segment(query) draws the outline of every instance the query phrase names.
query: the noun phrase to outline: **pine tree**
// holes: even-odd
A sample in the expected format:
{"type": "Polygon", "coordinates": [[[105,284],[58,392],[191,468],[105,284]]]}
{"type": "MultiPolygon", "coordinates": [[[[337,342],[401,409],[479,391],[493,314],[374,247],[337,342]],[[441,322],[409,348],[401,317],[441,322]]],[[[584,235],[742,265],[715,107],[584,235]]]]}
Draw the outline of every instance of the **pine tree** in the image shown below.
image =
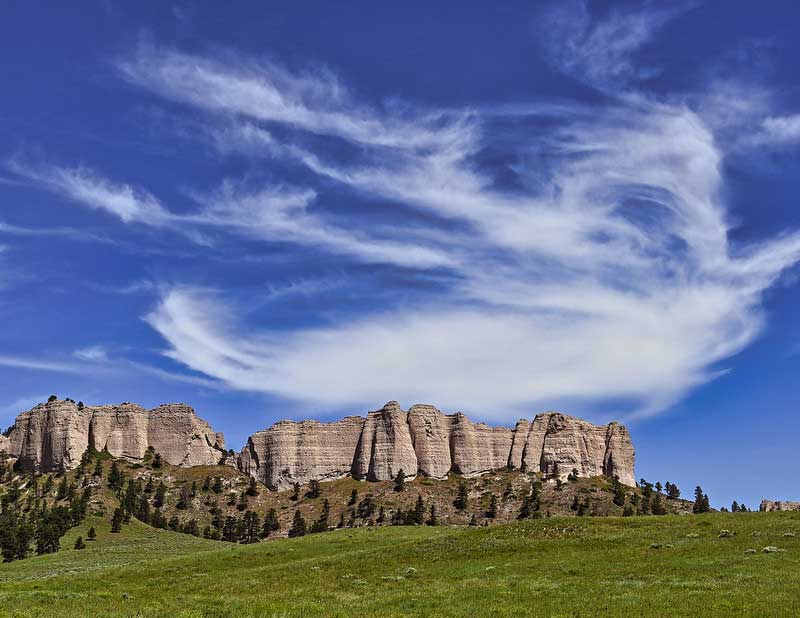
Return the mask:
{"type": "Polygon", "coordinates": [[[204,491],[209,491],[211,486],[211,480],[209,476],[206,476],[203,484],[202,489],[204,491]]]}
{"type": "Polygon", "coordinates": [[[219,494],[222,492],[223,488],[223,482],[221,477],[216,477],[214,481],[213,487],[212,489],[215,494],[219,494]]]}
{"type": "Polygon", "coordinates": [[[339,520],[337,524],[337,529],[341,529],[344,528],[345,524],[345,513],[343,510],[341,513],[340,511],[340,516],[339,520]]]}
{"type": "Polygon", "coordinates": [[[300,485],[299,483],[295,482],[293,485],[293,493],[290,497],[291,501],[296,501],[299,499],[300,485]]]}
{"type": "Polygon", "coordinates": [[[485,514],[486,518],[492,520],[497,517],[497,498],[495,494],[491,492],[490,497],[490,503],[488,508],[485,514]]]}
{"type": "Polygon", "coordinates": [[[193,481],[191,486],[190,495],[192,498],[196,497],[198,492],[197,487],[197,482],[193,481]]]}
{"type": "Polygon", "coordinates": [[[248,498],[247,493],[244,491],[240,493],[239,498],[237,504],[237,508],[239,511],[243,511],[247,509],[248,503],[248,498]]]}
{"type": "Polygon", "coordinates": [[[656,482],[655,486],[656,492],[660,494],[662,491],[663,487],[661,483],[660,482],[656,482]]]}
{"type": "Polygon", "coordinates": [[[618,506],[623,506],[625,502],[626,497],[626,493],[621,482],[619,480],[618,476],[615,476],[612,481],[613,491],[614,492],[613,503],[618,506]]]}
{"type": "Polygon", "coordinates": [[[111,523],[111,533],[118,533],[121,531],[124,515],[122,507],[117,507],[114,512],[111,523]]]}
{"type": "Polygon", "coordinates": [[[358,493],[356,489],[353,489],[347,503],[348,506],[352,506],[356,504],[358,500],[358,493]]]}
{"type": "Polygon", "coordinates": [[[438,519],[436,506],[435,504],[431,504],[428,518],[426,522],[427,526],[438,526],[438,519]]]}
{"type": "Polygon", "coordinates": [[[162,467],[162,458],[160,454],[161,453],[156,453],[153,460],[152,464],[152,468],[154,469],[158,469],[162,467]]]}
{"type": "Polygon", "coordinates": [[[570,508],[573,511],[577,511],[579,507],[579,499],[577,493],[573,498],[570,508]]]}
{"type": "Polygon", "coordinates": [[[359,518],[365,519],[369,519],[374,513],[375,506],[373,498],[371,494],[369,494],[358,503],[357,510],[357,514],[359,518]]]}
{"type": "Polygon", "coordinates": [[[162,480],[159,484],[156,490],[153,500],[153,506],[156,508],[160,508],[164,506],[166,495],[166,486],[162,480]]]}
{"type": "MultiPolygon", "coordinates": [[[[384,523],[386,518],[385,510],[383,506],[380,506],[378,516],[376,521],[379,525],[380,524],[384,523]]],[[[433,506],[431,507],[435,509],[435,505],[431,505],[433,506]]]]}
{"type": "Polygon", "coordinates": [[[173,515],[170,519],[168,523],[168,528],[173,531],[177,532],[180,528],[181,526],[179,518],[175,515],[173,515]]]}
{"type": "Polygon", "coordinates": [[[731,512],[739,512],[740,508],[739,509],[739,505],[736,500],[733,500],[731,507],[731,512]]]}
{"type": "Polygon", "coordinates": [[[150,494],[152,493],[154,489],[154,485],[153,478],[154,477],[150,476],[147,481],[143,490],[145,493],[150,494]]]}
{"type": "Polygon", "coordinates": [[[651,508],[653,515],[662,515],[666,514],[666,510],[662,502],[662,498],[660,493],[656,493],[653,497],[651,501],[651,508]]]}
{"type": "Polygon", "coordinates": [[[306,493],[306,497],[310,499],[314,499],[318,498],[321,494],[321,488],[319,480],[311,480],[309,483],[309,487],[306,493]]]}
{"type": "Polygon", "coordinates": [[[400,469],[394,479],[394,492],[403,492],[405,488],[405,474],[403,470],[404,469],[400,469]]]}
{"type": "Polygon", "coordinates": [[[123,475],[116,461],[113,461],[110,471],[108,481],[108,487],[117,492],[122,490],[124,480],[123,475]]]}
{"type": "Polygon", "coordinates": [[[176,508],[180,510],[186,510],[189,506],[191,499],[188,491],[185,487],[181,487],[180,489],[178,502],[176,504],[176,508]]]}
{"type": "Polygon", "coordinates": [[[418,495],[412,515],[414,525],[422,525],[424,521],[425,507],[422,495],[418,495]]]}
{"type": "Polygon", "coordinates": [[[306,523],[300,511],[296,510],[294,514],[293,521],[288,533],[288,537],[300,537],[305,535],[307,531],[306,528],[306,523]]]}
{"type": "Polygon", "coordinates": [[[241,543],[250,544],[258,542],[260,530],[260,523],[258,515],[254,512],[249,510],[244,514],[243,521],[244,533],[242,534],[241,543]]]}
{"type": "Polygon", "coordinates": [[[477,519],[475,514],[473,513],[470,520],[469,525],[472,526],[477,526],[477,519]]]}
{"type": "Polygon", "coordinates": [[[263,522],[261,534],[262,538],[267,538],[271,533],[280,530],[280,525],[278,519],[276,510],[272,507],[265,516],[263,522]]]}
{"type": "Polygon", "coordinates": [[[702,488],[698,485],[695,490],[695,498],[693,506],[693,513],[706,513],[710,511],[710,507],[707,495],[703,493],[702,488]]]}
{"type": "Polygon", "coordinates": [[[259,492],[256,479],[252,476],[250,479],[248,488],[246,492],[248,496],[253,497],[258,496],[259,492]]]}
{"type": "Polygon", "coordinates": [[[468,489],[466,483],[462,480],[459,485],[457,494],[456,498],[453,503],[457,510],[464,512],[468,506],[468,489]]]}
{"type": "Polygon", "coordinates": [[[522,504],[518,513],[517,518],[521,520],[529,518],[531,513],[530,502],[530,496],[526,496],[523,500],[522,504]]]}
{"type": "Polygon", "coordinates": [[[86,546],[81,536],[79,536],[76,540],[74,545],[74,549],[78,550],[82,550],[86,548],[86,546]]]}
{"type": "Polygon", "coordinates": [[[68,481],[66,476],[64,476],[59,486],[57,491],[56,500],[59,501],[67,498],[68,492],[68,481]]]}
{"type": "Polygon", "coordinates": [[[93,474],[93,477],[98,478],[102,478],[103,472],[102,460],[98,459],[96,462],[93,474]]]}
{"type": "Polygon", "coordinates": [[[94,541],[96,538],[96,532],[94,527],[90,527],[87,533],[87,540],[90,541],[94,541]]]}
{"type": "Polygon", "coordinates": [[[328,530],[329,523],[330,507],[328,499],[326,498],[323,503],[322,511],[318,519],[312,525],[310,532],[314,533],[325,532],[328,530]]]}

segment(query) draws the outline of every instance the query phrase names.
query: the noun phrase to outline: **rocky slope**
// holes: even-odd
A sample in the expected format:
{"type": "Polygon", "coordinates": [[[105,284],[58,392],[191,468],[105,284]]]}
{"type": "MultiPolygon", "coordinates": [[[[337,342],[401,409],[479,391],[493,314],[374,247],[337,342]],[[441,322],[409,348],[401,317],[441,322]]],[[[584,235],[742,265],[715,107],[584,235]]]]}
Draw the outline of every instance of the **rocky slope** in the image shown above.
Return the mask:
{"type": "Polygon", "coordinates": [[[152,447],[167,462],[174,465],[188,466],[217,464],[224,453],[224,441],[222,435],[214,432],[208,424],[197,416],[191,407],[181,404],[168,404],[149,410],[135,404],[127,403],[94,407],[81,406],[70,400],[53,400],[20,414],[2,442],[0,448],[18,460],[18,465],[24,468],[44,471],[73,469],[78,465],[84,452],[91,446],[100,452],[106,451],[112,455],[134,461],[142,460],[148,448],[152,447]]]}
{"type": "Polygon", "coordinates": [[[634,451],[628,430],[617,422],[600,427],[555,411],[537,415],[532,421],[520,420],[513,429],[472,422],[462,413],[446,415],[430,405],[414,405],[406,412],[395,402],[389,402],[379,410],[370,412],[366,417],[349,417],[333,423],[282,421],[251,436],[238,458],[238,467],[272,489],[285,488],[296,482],[304,484],[312,480],[329,480],[349,475],[358,480],[384,481],[392,479],[402,469],[408,477],[419,475],[442,479],[452,472],[472,476],[507,467],[528,471],[540,471],[549,477],[565,479],[576,468],[580,476],[616,476],[626,485],[635,486],[634,451]]]}

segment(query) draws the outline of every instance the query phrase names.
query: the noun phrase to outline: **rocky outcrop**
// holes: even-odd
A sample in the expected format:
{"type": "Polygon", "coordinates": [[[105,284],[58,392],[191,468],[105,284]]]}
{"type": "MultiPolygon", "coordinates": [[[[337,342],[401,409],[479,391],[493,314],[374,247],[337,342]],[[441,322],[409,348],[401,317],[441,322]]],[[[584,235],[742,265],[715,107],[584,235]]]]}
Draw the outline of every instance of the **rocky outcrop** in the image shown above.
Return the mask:
{"type": "Polygon", "coordinates": [[[783,511],[800,511],[800,502],[784,501],[776,501],[763,499],[758,510],[764,512],[783,511]]]}
{"type": "Polygon", "coordinates": [[[304,485],[311,480],[331,480],[348,475],[353,465],[353,460],[365,420],[360,417],[347,417],[334,423],[323,423],[316,421],[280,421],[268,429],[252,434],[239,457],[239,468],[273,489],[286,488],[296,482],[304,485]]]}
{"type": "Polygon", "coordinates": [[[9,455],[18,459],[18,464],[26,468],[44,471],[73,469],[78,465],[83,454],[89,446],[112,455],[135,461],[143,459],[148,448],[155,449],[169,464],[185,466],[217,464],[224,453],[224,440],[188,406],[181,404],[168,404],[149,410],[130,403],[92,407],[79,405],[70,400],[53,400],[20,414],[7,435],[6,451],[9,455]]]}
{"type": "Polygon", "coordinates": [[[406,412],[393,400],[379,410],[368,413],[367,417],[349,417],[333,423],[282,421],[251,436],[239,457],[239,467],[273,489],[285,488],[296,482],[302,484],[314,480],[327,480],[349,475],[354,478],[374,481],[391,480],[402,469],[407,476],[420,475],[440,479],[453,472],[469,476],[507,467],[542,473],[547,477],[564,479],[575,469],[580,476],[617,476],[623,484],[635,486],[633,445],[627,429],[616,422],[601,427],[554,411],[538,415],[532,421],[520,420],[513,429],[474,423],[462,413],[445,415],[433,406],[416,404],[406,412]]]}

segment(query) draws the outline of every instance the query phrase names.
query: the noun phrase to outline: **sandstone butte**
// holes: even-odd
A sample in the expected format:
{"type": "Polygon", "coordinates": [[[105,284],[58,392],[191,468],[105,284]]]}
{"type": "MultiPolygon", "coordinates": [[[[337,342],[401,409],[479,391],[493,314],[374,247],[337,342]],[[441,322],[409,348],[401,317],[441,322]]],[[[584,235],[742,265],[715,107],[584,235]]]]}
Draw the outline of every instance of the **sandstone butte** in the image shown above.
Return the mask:
{"type": "Polygon", "coordinates": [[[634,450],[628,429],[616,421],[601,427],[555,411],[539,414],[532,420],[519,420],[513,429],[473,422],[462,413],[444,414],[431,405],[415,405],[405,412],[394,400],[365,417],[349,416],[335,422],[283,420],[250,436],[238,456],[225,455],[223,434],[217,433],[186,404],[168,404],[149,410],[131,403],[81,408],[70,400],[47,402],[19,415],[14,425],[0,439],[0,447],[24,467],[44,471],[73,469],[88,446],[133,461],[141,460],[150,446],[171,464],[182,466],[232,464],[274,490],[318,480],[331,480],[349,475],[359,480],[378,481],[393,479],[401,469],[408,478],[420,475],[441,480],[452,472],[471,477],[506,467],[532,472],[541,472],[548,478],[566,478],[575,468],[581,477],[605,475],[618,478],[623,483],[634,487],[634,450]]]}

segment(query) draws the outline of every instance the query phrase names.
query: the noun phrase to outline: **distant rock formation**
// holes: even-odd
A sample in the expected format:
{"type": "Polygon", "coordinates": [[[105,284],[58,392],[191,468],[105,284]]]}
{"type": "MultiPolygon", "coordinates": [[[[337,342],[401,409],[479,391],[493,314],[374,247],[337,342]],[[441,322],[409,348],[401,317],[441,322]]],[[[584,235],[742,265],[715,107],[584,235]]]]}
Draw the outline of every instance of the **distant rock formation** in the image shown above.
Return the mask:
{"type": "Polygon", "coordinates": [[[0,448],[18,460],[18,466],[43,471],[68,470],[77,467],[83,454],[90,445],[98,451],[106,451],[115,456],[135,461],[142,460],[148,448],[152,447],[168,463],[181,466],[210,465],[217,464],[224,455],[224,438],[197,416],[191,407],[181,404],[168,404],[149,410],[131,403],[93,407],[81,406],[70,400],[53,400],[20,414],[13,425],[0,442],[0,448]]]}
{"type": "Polygon", "coordinates": [[[519,420],[514,429],[475,423],[461,413],[446,415],[431,405],[414,405],[406,413],[393,401],[363,417],[351,416],[332,423],[313,421],[280,421],[268,429],[252,434],[238,458],[238,467],[272,489],[283,489],[295,483],[305,484],[312,480],[329,480],[349,475],[354,478],[373,481],[390,480],[402,469],[407,476],[421,475],[440,479],[452,472],[471,476],[510,466],[521,470],[540,471],[550,478],[566,478],[574,468],[580,476],[616,476],[624,484],[634,486],[634,450],[628,430],[617,422],[601,427],[554,411],[538,415],[532,421],[519,420]]]}
{"type": "Polygon", "coordinates": [[[800,511],[800,502],[784,501],[776,501],[763,499],[758,510],[764,512],[781,511],[800,511]]]}

